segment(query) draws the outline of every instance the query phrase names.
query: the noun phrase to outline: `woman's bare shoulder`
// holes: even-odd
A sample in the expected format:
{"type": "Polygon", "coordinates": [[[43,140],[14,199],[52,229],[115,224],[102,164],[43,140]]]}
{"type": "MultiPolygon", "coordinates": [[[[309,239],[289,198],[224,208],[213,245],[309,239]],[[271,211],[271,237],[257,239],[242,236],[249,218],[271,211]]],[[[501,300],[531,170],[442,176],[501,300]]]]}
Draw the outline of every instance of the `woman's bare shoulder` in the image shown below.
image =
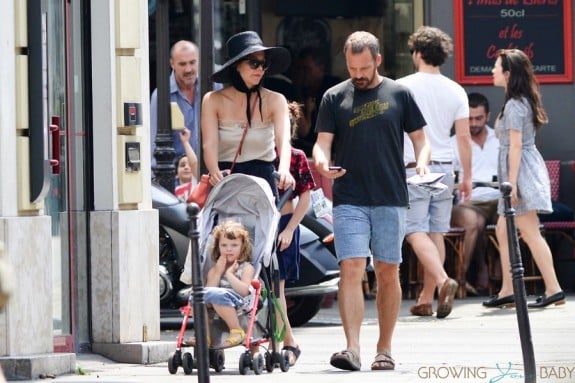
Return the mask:
{"type": "Polygon", "coordinates": [[[229,87],[228,87],[217,90],[215,90],[207,92],[204,96],[204,100],[212,100],[215,102],[219,102],[227,100],[231,99],[230,98],[230,94],[229,87]]]}
{"type": "Polygon", "coordinates": [[[262,97],[265,97],[269,98],[271,102],[284,102],[288,103],[284,95],[280,93],[266,88],[262,88],[262,97]]]}
{"type": "Polygon", "coordinates": [[[228,88],[223,88],[223,89],[212,91],[205,94],[203,101],[203,107],[207,114],[214,113],[216,114],[218,119],[228,119],[229,117],[227,115],[230,110],[234,110],[231,107],[232,100],[228,90],[225,90],[228,88]]]}
{"type": "Polygon", "coordinates": [[[286,99],[284,95],[280,93],[264,88],[264,92],[262,92],[262,97],[264,101],[270,106],[272,110],[276,110],[278,111],[286,109],[288,104],[286,99]]]}

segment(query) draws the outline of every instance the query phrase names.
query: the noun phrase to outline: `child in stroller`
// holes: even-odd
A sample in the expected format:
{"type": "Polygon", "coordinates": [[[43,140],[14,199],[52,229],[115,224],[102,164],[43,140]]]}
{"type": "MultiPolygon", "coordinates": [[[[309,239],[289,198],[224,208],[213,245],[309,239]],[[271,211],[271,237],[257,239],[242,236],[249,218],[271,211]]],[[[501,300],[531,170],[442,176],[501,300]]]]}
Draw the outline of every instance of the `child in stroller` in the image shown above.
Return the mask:
{"type": "MultiPolygon", "coordinates": [[[[251,265],[252,255],[252,247],[249,232],[241,223],[229,220],[222,223],[215,227],[212,234],[214,240],[211,252],[211,258],[214,264],[209,270],[207,275],[204,299],[208,307],[212,307],[220,319],[224,321],[228,328],[229,336],[221,343],[220,348],[232,347],[242,343],[245,338],[245,333],[240,324],[237,314],[237,309],[243,306],[252,289],[251,282],[255,274],[255,268],[251,265]]],[[[191,338],[186,342],[187,346],[195,346],[195,338],[191,338]]]]}
{"type": "MultiPolygon", "coordinates": [[[[199,217],[199,266],[207,286],[203,289],[205,302],[211,301],[211,307],[207,311],[207,328],[194,328],[196,337],[184,342],[188,319],[192,310],[192,294],[187,305],[181,309],[184,317],[177,341],[176,350],[168,360],[168,371],[175,375],[179,366],[183,367],[184,373],[189,374],[199,365],[195,353],[199,350],[194,345],[198,336],[204,335],[208,343],[210,367],[219,372],[224,369],[224,348],[242,344],[246,351],[240,355],[239,370],[243,376],[250,368],[257,374],[261,374],[264,367],[270,373],[278,364],[283,373],[289,370],[289,353],[284,350],[277,352],[276,344],[283,339],[282,331],[276,320],[276,310],[280,305],[274,291],[278,291],[279,274],[275,250],[280,213],[278,209],[285,201],[280,200],[277,204],[268,183],[261,178],[238,173],[227,176],[212,189],[199,217]],[[213,247],[217,237],[223,238],[220,225],[231,225],[230,221],[246,230],[250,237],[242,237],[242,243],[251,244],[251,260],[239,261],[237,269],[242,269],[241,277],[233,275],[236,270],[235,262],[224,265],[223,255],[216,259],[211,256],[219,246],[213,247]],[[224,275],[236,293],[226,290],[225,296],[221,296],[220,281],[224,275]],[[182,349],[190,346],[194,346],[194,355],[182,349]],[[223,307],[226,301],[235,307],[223,307]],[[219,298],[211,296],[218,291],[219,298]],[[264,350],[261,354],[259,346],[264,350]],[[249,288],[250,294],[246,295],[249,288]]],[[[190,275],[192,267],[190,253],[188,253],[183,274],[190,275]]]]}

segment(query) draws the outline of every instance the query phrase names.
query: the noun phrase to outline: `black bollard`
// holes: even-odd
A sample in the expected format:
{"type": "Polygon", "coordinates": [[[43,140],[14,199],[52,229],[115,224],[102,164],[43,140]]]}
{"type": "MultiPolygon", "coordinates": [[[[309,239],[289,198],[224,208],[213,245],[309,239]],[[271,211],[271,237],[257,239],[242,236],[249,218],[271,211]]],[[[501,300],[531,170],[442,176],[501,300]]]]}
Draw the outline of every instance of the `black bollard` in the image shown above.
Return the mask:
{"type": "Polygon", "coordinates": [[[207,327],[205,311],[204,292],[203,281],[201,269],[201,262],[199,250],[199,231],[197,225],[197,221],[200,210],[199,206],[192,202],[187,208],[188,217],[190,221],[189,234],[191,241],[192,284],[193,309],[194,315],[194,328],[196,343],[194,350],[194,359],[196,360],[198,373],[198,382],[205,383],[210,382],[209,373],[209,352],[207,338],[207,327]]]}
{"type": "Polygon", "coordinates": [[[532,383],[536,382],[536,367],[527,306],[524,279],[524,273],[517,232],[514,221],[515,211],[512,207],[511,200],[512,185],[507,182],[503,182],[500,187],[503,197],[505,212],[508,242],[515,303],[524,365],[524,381],[527,383],[532,383]]]}

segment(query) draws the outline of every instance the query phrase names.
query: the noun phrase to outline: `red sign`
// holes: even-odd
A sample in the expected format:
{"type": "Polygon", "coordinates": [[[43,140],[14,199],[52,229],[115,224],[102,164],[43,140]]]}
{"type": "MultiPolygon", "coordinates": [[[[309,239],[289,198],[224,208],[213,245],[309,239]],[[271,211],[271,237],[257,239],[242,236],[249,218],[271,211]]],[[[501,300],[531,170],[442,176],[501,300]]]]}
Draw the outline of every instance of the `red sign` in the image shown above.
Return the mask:
{"type": "Polygon", "coordinates": [[[539,83],[573,83],[572,10],[572,0],[454,0],[456,81],[465,85],[492,84],[492,69],[499,49],[521,49],[531,58],[539,83]]]}

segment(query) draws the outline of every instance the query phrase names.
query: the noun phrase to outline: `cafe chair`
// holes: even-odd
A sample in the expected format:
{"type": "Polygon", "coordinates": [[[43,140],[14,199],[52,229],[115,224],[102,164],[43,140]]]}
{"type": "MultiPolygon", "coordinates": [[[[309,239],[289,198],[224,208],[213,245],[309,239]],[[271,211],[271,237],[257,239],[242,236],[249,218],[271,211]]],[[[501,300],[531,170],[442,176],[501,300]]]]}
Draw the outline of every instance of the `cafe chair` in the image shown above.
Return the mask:
{"type": "MultiPolygon", "coordinates": [[[[560,220],[547,221],[543,220],[541,223],[543,227],[543,232],[552,251],[554,258],[559,259],[561,258],[560,249],[561,239],[566,240],[570,247],[569,260],[575,260],[575,222],[571,216],[568,221],[560,220]]],[[[544,162],[546,164],[550,180],[551,188],[551,197],[553,202],[558,202],[560,194],[560,184],[561,162],[558,160],[548,160],[544,162]]],[[[571,162],[571,167],[575,175],[575,162],[571,162]]]]}

